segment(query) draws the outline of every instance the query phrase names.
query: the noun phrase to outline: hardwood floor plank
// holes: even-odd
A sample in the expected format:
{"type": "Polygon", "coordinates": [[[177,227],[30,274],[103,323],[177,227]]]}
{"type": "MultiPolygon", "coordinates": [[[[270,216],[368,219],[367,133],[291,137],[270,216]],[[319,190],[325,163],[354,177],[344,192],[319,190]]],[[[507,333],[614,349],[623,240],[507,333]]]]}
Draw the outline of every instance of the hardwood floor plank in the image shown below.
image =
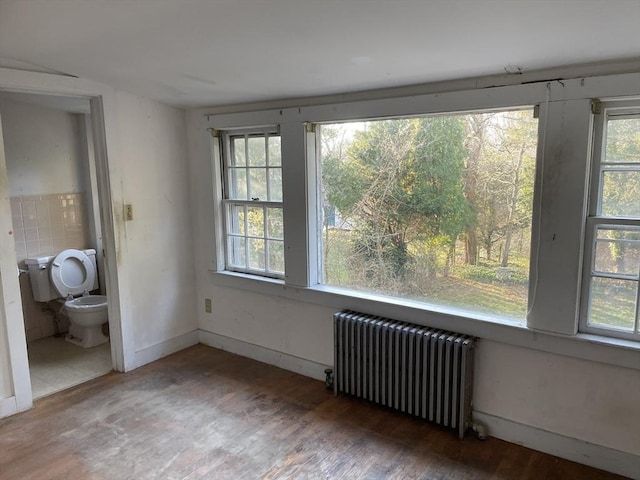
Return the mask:
{"type": "Polygon", "coordinates": [[[332,396],[323,383],[200,344],[126,374],[113,373],[35,402],[34,409],[0,421],[0,476],[2,480],[47,479],[83,480],[206,479],[401,479],[509,480],[520,479],[610,480],[623,478],[491,438],[484,442],[469,437],[461,442],[453,431],[352,398],[332,396]]]}

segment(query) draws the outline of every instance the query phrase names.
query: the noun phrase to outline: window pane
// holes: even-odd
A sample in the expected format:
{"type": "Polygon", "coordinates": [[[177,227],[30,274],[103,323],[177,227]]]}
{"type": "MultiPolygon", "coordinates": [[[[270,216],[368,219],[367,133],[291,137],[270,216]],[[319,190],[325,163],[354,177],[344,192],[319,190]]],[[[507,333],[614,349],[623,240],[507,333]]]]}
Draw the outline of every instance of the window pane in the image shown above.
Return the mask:
{"type": "Polygon", "coordinates": [[[283,239],[283,212],[281,208],[267,208],[268,222],[268,231],[267,236],[272,239],[283,239]]]}
{"type": "Polygon", "coordinates": [[[229,233],[239,235],[245,235],[245,210],[244,206],[234,205],[229,205],[229,233]]]}
{"type": "Polygon", "coordinates": [[[590,313],[589,324],[617,328],[633,331],[635,320],[636,305],[638,282],[632,281],[597,277],[592,279],[592,283],[590,299],[590,313]]]}
{"type": "Polygon", "coordinates": [[[280,137],[269,137],[269,166],[277,166],[281,165],[281,141],[280,137]]]}
{"type": "Polygon", "coordinates": [[[595,264],[595,271],[601,273],[631,275],[637,278],[640,273],[640,230],[619,228],[613,229],[599,228],[597,234],[595,264]]]}
{"type": "Polygon", "coordinates": [[[537,121],[530,110],[345,123],[320,126],[319,142],[322,182],[322,225],[323,283],[478,312],[484,312],[524,320],[527,304],[533,188],[537,139],[537,121]]]}
{"type": "Polygon", "coordinates": [[[242,168],[231,168],[229,171],[230,190],[231,188],[230,197],[231,199],[242,200],[248,199],[247,193],[246,174],[246,169],[242,168]]]}
{"type": "Polygon", "coordinates": [[[283,241],[268,240],[269,248],[269,270],[276,273],[284,273],[284,250],[283,241]]]}
{"type": "Polygon", "coordinates": [[[247,207],[248,215],[248,235],[251,236],[264,237],[264,211],[262,207],[247,207]]]}
{"type": "Polygon", "coordinates": [[[284,270],[283,223],[282,202],[282,192],[280,138],[257,133],[229,137],[230,156],[228,164],[224,163],[226,181],[224,193],[226,201],[227,268],[236,270],[270,276],[282,277],[284,270]],[[274,202],[275,206],[267,206],[267,202],[274,202]]]}
{"type": "Polygon", "coordinates": [[[269,191],[270,197],[269,201],[275,201],[282,202],[282,173],[280,168],[273,168],[269,170],[269,185],[270,189],[269,191]]]}
{"type": "Polygon", "coordinates": [[[252,200],[257,199],[263,201],[267,201],[266,169],[262,168],[249,168],[250,180],[250,194],[249,196],[252,200]]]}
{"type": "Polygon", "coordinates": [[[251,137],[248,139],[249,161],[249,166],[266,166],[266,162],[265,137],[251,137]]]}
{"type": "Polygon", "coordinates": [[[261,239],[248,238],[249,246],[249,268],[254,269],[261,270],[265,270],[265,241],[261,239]]]}
{"type": "Polygon", "coordinates": [[[604,216],[627,217],[640,217],[640,171],[628,170],[623,171],[604,171],[601,199],[601,214],[604,216]]]}
{"type": "Polygon", "coordinates": [[[619,119],[612,119],[607,122],[607,130],[606,145],[605,162],[640,162],[640,118],[623,118],[619,119]]]}
{"type": "Polygon", "coordinates": [[[237,137],[233,139],[233,155],[231,159],[231,166],[246,166],[245,151],[245,141],[244,137],[237,137]]]}
{"type": "Polygon", "coordinates": [[[239,237],[230,236],[228,239],[228,259],[230,266],[234,267],[245,268],[246,264],[245,238],[239,237]]]}

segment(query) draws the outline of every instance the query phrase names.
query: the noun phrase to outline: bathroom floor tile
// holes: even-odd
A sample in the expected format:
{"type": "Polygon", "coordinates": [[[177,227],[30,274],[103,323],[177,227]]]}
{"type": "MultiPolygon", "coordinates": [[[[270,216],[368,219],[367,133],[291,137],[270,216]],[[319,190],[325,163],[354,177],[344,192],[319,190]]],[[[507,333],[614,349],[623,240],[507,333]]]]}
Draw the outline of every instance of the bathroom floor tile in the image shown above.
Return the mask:
{"type": "Polygon", "coordinates": [[[111,352],[109,343],[88,349],[84,349],[65,341],[63,337],[47,337],[28,343],[28,351],[33,398],[37,399],[79,384],[105,374],[112,370],[111,352]]]}

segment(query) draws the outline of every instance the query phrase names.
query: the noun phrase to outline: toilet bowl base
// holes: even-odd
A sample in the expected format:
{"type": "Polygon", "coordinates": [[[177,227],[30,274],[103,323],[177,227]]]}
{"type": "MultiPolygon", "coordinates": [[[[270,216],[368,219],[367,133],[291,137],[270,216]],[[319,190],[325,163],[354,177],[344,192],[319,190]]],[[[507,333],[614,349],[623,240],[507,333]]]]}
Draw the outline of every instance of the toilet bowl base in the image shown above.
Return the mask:
{"type": "Polygon", "coordinates": [[[91,327],[81,327],[72,323],[69,330],[69,333],[65,336],[65,340],[83,348],[91,348],[105,343],[109,341],[109,338],[102,333],[102,325],[91,327]]]}

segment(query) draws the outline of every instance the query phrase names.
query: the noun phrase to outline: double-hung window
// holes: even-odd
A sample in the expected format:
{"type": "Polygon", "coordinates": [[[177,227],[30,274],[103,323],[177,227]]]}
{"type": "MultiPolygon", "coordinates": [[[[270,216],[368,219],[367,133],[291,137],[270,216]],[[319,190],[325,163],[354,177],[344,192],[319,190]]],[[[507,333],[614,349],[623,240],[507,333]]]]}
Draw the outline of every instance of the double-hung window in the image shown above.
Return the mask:
{"type": "Polygon", "coordinates": [[[225,219],[225,261],[227,270],[248,273],[277,278],[282,278],[284,274],[283,210],[282,205],[282,173],[280,136],[275,128],[256,131],[230,131],[223,134],[223,154],[224,194],[223,203],[225,219]]]}
{"type": "Polygon", "coordinates": [[[639,312],[640,308],[640,101],[631,102],[611,102],[602,104],[601,113],[596,115],[590,207],[587,228],[582,320],[582,329],[587,332],[640,340],[639,312]]]}

